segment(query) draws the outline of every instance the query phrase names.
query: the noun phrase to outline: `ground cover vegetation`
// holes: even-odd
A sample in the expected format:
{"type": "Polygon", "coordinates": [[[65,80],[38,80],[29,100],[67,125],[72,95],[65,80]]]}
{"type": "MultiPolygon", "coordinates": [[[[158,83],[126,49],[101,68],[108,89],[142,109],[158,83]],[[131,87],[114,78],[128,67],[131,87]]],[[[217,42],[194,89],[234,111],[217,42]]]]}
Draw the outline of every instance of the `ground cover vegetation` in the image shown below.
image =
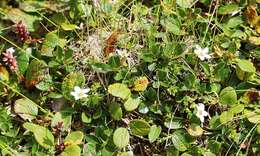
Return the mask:
{"type": "Polygon", "coordinates": [[[154,155],[177,156],[231,156],[260,155],[260,107],[259,96],[260,74],[260,0],[92,0],[0,0],[0,142],[1,156],[44,156],[48,155],[75,156],[110,156],[114,155],[125,156],[150,156],[154,155]]]}

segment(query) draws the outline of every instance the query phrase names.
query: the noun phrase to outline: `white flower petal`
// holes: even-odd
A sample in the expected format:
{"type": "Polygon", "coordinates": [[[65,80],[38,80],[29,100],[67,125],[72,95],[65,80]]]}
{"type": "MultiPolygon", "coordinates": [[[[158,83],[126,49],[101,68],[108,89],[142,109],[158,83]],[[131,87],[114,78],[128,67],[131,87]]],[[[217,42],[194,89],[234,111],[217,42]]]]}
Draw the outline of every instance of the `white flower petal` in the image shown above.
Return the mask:
{"type": "Polygon", "coordinates": [[[81,90],[82,89],[78,86],[75,86],[74,89],[75,92],[80,92],[81,90]]]}
{"type": "Polygon", "coordinates": [[[88,88],[84,88],[86,89],[82,89],[82,91],[84,94],[89,92],[91,90],[88,88]]]}
{"type": "Polygon", "coordinates": [[[202,103],[198,103],[198,109],[203,110],[205,109],[205,105],[202,103]]]}

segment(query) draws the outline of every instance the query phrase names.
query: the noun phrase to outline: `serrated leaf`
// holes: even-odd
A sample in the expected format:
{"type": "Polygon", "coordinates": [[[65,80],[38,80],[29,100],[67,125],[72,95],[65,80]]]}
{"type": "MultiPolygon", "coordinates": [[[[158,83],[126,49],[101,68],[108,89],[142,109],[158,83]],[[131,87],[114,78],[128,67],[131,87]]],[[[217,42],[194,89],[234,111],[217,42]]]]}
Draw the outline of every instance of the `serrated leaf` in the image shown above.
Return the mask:
{"type": "Polygon", "coordinates": [[[237,95],[235,89],[231,87],[227,87],[223,89],[220,93],[220,103],[225,105],[229,105],[236,104],[237,102],[237,95]]]}
{"type": "Polygon", "coordinates": [[[21,98],[23,99],[19,99],[15,101],[14,110],[19,116],[25,120],[30,120],[30,121],[35,118],[38,114],[38,108],[36,104],[35,104],[31,101],[26,98],[21,98]]]}
{"type": "Polygon", "coordinates": [[[160,126],[152,125],[154,126],[151,126],[148,136],[149,140],[151,143],[155,141],[160,135],[161,131],[162,130],[160,126]]]}
{"type": "Polygon", "coordinates": [[[148,135],[150,130],[150,126],[149,123],[148,123],[144,120],[139,119],[135,119],[135,120],[130,121],[130,127],[131,131],[134,135],[143,136],[148,135]]]}
{"type": "Polygon", "coordinates": [[[69,145],[71,146],[67,146],[64,151],[59,155],[61,156],[80,156],[81,152],[81,150],[79,146],[75,145],[69,145]]]}
{"type": "Polygon", "coordinates": [[[116,97],[123,98],[121,99],[126,99],[131,95],[131,91],[130,90],[127,86],[127,85],[119,83],[115,83],[111,85],[109,85],[108,90],[109,93],[116,97]]]}
{"type": "Polygon", "coordinates": [[[38,143],[45,148],[49,149],[54,147],[54,137],[50,131],[46,128],[42,126],[27,122],[23,124],[23,127],[32,132],[33,132],[35,138],[38,143]]]}
{"type": "Polygon", "coordinates": [[[83,138],[84,137],[82,132],[80,131],[75,131],[73,132],[72,132],[66,136],[65,141],[64,139],[64,144],[67,145],[77,145],[81,143],[83,138]]]}
{"type": "Polygon", "coordinates": [[[135,98],[135,99],[131,97],[130,96],[124,104],[124,109],[125,107],[126,111],[132,111],[136,109],[137,107],[138,109],[138,107],[141,102],[142,101],[138,98],[135,98]]]}
{"type": "Polygon", "coordinates": [[[115,145],[119,148],[122,148],[128,145],[129,143],[129,137],[130,137],[127,129],[125,128],[117,128],[114,133],[113,136],[113,141],[115,145]]]}

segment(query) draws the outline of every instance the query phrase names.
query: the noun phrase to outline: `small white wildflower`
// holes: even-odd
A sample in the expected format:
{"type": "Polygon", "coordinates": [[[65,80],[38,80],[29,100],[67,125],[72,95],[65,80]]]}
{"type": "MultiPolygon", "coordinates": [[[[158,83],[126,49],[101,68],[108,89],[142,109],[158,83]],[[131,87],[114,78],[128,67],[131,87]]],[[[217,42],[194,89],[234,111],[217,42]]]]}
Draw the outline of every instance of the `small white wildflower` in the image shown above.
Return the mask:
{"type": "Polygon", "coordinates": [[[121,57],[124,58],[128,58],[129,56],[129,55],[126,49],[121,49],[123,50],[119,49],[116,49],[116,53],[121,57]]]}
{"type": "Polygon", "coordinates": [[[75,90],[71,92],[71,95],[74,96],[75,100],[78,100],[84,98],[88,96],[87,93],[91,90],[89,88],[83,89],[82,90],[79,86],[75,86],[74,89],[75,90]]]}
{"type": "Polygon", "coordinates": [[[11,47],[5,50],[7,51],[5,52],[13,54],[15,51],[14,47],[11,47]]]}
{"type": "Polygon", "coordinates": [[[139,111],[140,113],[145,114],[149,112],[149,108],[145,106],[145,107],[139,109],[139,111]]]}
{"type": "Polygon", "coordinates": [[[196,115],[200,120],[202,125],[204,122],[204,117],[208,116],[209,115],[208,112],[205,111],[205,105],[201,103],[200,102],[197,106],[196,104],[197,110],[196,115]]]}
{"type": "Polygon", "coordinates": [[[209,51],[208,47],[204,48],[202,48],[198,45],[196,45],[194,51],[194,53],[198,56],[201,61],[204,61],[205,59],[209,59],[212,57],[208,54],[209,52],[209,51]]]}

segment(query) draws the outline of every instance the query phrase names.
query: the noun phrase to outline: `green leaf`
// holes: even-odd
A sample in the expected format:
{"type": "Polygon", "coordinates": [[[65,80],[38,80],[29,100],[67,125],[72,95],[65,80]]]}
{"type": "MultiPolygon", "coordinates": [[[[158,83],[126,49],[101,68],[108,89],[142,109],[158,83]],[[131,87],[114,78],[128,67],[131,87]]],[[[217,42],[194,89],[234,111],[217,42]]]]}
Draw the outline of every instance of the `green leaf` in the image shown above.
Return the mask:
{"type": "Polygon", "coordinates": [[[73,24],[66,23],[62,23],[61,26],[63,30],[68,31],[74,30],[78,28],[78,26],[73,24]]]}
{"type": "Polygon", "coordinates": [[[42,126],[37,125],[32,123],[27,122],[23,124],[23,127],[32,132],[33,132],[35,138],[38,143],[45,148],[49,149],[54,147],[54,137],[50,131],[46,128],[42,126]]]}
{"type": "Polygon", "coordinates": [[[19,8],[26,12],[35,12],[45,9],[54,9],[51,7],[56,6],[52,3],[47,1],[34,1],[30,0],[28,1],[24,1],[19,3],[19,8]]]}
{"type": "Polygon", "coordinates": [[[239,26],[244,22],[242,18],[243,17],[237,16],[236,17],[230,18],[226,25],[228,28],[236,28],[234,27],[239,26]]]}
{"type": "Polygon", "coordinates": [[[256,68],[254,67],[253,63],[248,60],[242,60],[238,59],[237,61],[237,65],[242,71],[250,73],[255,73],[256,72],[256,68]]]}
{"type": "Polygon", "coordinates": [[[26,71],[29,64],[29,60],[31,53],[30,55],[30,51],[26,50],[26,52],[19,52],[17,58],[16,57],[18,68],[21,74],[24,74],[26,71]]]}
{"type": "Polygon", "coordinates": [[[218,10],[218,14],[223,15],[230,14],[234,12],[239,10],[239,6],[236,4],[226,4],[228,5],[221,6],[218,10]]]}
{"type": "Polygon", "coordinates": [[[256,130],[259,135],[260,133],[260,125],[257,125],[257,126],[256,130]]]}
{"type": "Polygon", "coordinates": [[[171,139],[172,139],[172,142],[175,148],[180,151],[183,152],[187,150],[189,146],[189,139],[187,135],[184,131],[180,130],[178,130],[174,132],[171,139]]]}
{"type": "Polygon", "coordinates": [[[151,126],[148,136],[149,140],[151,143],[155,141],[160,135],[161,131],[162,130],[160,126],[152,125],[154,126],[151,126]]]}
{"type": "Polygon", "coordinates": [[[69,144],[72,145],[70,144],[76,145],[80,144],[82,141],[83,137],[84,137],[82,132],[80,131],[73,131],[75,132],[70,132],[72,133],[68,134],[64,141],[65,144],[69,144]]]}
{"type": "Polygon", "coordinates": [[[38,109],[37,105],[30,100],[29,100],[26,98],[21,98],[23,99],[19,99],[15,101],[14,110],[19,116],[25,120],[30,120],[30,121],[35,118],[38,114],[38,109]]]}
{"type": "Polygon", "coordinates": [[[260,123],[260,114],[257,113],[253,111],[246,109],[245,108],[244,113],[245,117],[249,120],[248,121],[255,124],[260,123]]]}
{"type": "Polygon", "coordinates": [[[131,151],[127,151],[129,152],[124,152],[119,155],[121,156],[134,156],[133,152],[131,151]]]}
{"type": "Polygon", "coordinates": [[[138,98],[133,99],[132,97],[129,97],[125,103],[124,102],[124,106],[127,112],[128,111],[132,111],[136,109],[137,107],[138,109],[138,107],[141,102],[142,101],[138,98]]]}
{"type": "Polygon", "coordinates": [[[65,97],[69,99],[73,99],[72,94],[71,96],[71,91],[73,91],[75,86],[83,87],[81,86],[83,86],[85,82],[85,78],[83,73],[79,72],[75,72],[71,73],[65,77],[62,83],[62,85],[61,89],[64,96],[65,97]]]}
{"type": "Polygon", "coordinates": [[[191,124],[187,130],[188,133],[192,136],[197,137],[202,135],[203,134],[203,130],[200,126],[195,124],[191,124]]]}
{"type": "Polygon", "coordinates": [[[148,123],[144,120],[139,119],[135,119],[135,120],[130,121],[130,127],[131,131],[134,135],[143,136],[148,135],[150,131],[150,127],[149,123],[148,123]]]}
{"type": "Polygon", "coordinates": [[[232,120],[233,118],[233,114],[232,113],[228,111],[223,111],[225,112],[222,112],[219,118],[221,123],[224,124],[225,124],[232,120]]]}
{"type": "Polygon", "coordinates": [[[80,156],[81,154],[81,150],[79,146],[75,145],[70,145],[66,147],[64,151],[59,155],[61,156],[80,156]]]}
{"type": "Polygon", "coordinates": [[[5,81],[9,81],[9,73],[5,67],[1,65],[0,66],[0,80],[5,81]]]}
{"type": "Polygon", "coordinates": [[[56,33],[57,32],[49,32],[45,37],[45,39],[42,46],[41,50],[41,54],[44,56],[52,57],[53,55],[53,51],[55,47],[59,44],[59,38],[56,33]]]}
{"type": "Polygon", "coordinates": [[[109,93],[116,97],[123,98],[121,99],[126,99],[131,95],[131,91],[130,90],[127,86],[127,85],[119,83],[115,83],[111,85],[109,85],[108,90],[109,93]]]}
{"type": "Polygon", "coordinates": [[[223,89],[220,93],[220,103],[224,105],[229,105],[236,104],[237,102],[237,95],[235,89],[231,87],[227,87],[223,89]]]}
{"type": "Polygon", "coordinates": [[[238,104],[233,106],[232,106],[229,111],[230,113],[231,111],[234,115],[237,114],[241,113],[244,109],[246,107],[242,104],[238,104]]]}
{"type": "Polygon", "coordinates": [[[130,137],[127,129],[125,128],[117,128],[114,133],[113,136],[113,141],[115,145],[119,148],[122,148],[128,145],[129,143],[129,139],[130,137]]]}
{"type": "Polygon", "coordinates": [[[180,7],[185,8],[190,8],[192,5],[194,1],[192,0],[176,0],[176,2],[180,7]]]}
{"type": "Polygon", "coordinates": [[[88,116],[84,111],[81,116],[82,121],[85,123],[91,123],[92,119],[90,116],[88,116]]]}
{"type": "Polygon", "coordinates": [[[45,62],[34,59],[30,62],[30,63],[26,73],[25,82],[26,87],[28,88],[32,88],[42,80],[45,74],[45,72],[47,69],[47,64],[46,66],[45,62]]]}
{"type": "Polygon", "coordinates": [[[22,23],[24,23],[29,31],[33,31],[35,30],[34,27],[34,23],[42,18],[40,18],[40,17],[28,14],[19,9],[15,8],[10,8],[6,9],[1,9],[2,13],[3,13],[7,16],[5,18],[10,20],[15,23],[19,23],[17,22],[22,21],[22,23]]]}
{"type": "Polygon", "coordinates": [[[119,105],[116,103],[111,103],[109,106],[109,112],[113,119],[117,120],[121,120],[122,116],[123,115],[122,110],[120,106],[121,105],[119,105]]]}

